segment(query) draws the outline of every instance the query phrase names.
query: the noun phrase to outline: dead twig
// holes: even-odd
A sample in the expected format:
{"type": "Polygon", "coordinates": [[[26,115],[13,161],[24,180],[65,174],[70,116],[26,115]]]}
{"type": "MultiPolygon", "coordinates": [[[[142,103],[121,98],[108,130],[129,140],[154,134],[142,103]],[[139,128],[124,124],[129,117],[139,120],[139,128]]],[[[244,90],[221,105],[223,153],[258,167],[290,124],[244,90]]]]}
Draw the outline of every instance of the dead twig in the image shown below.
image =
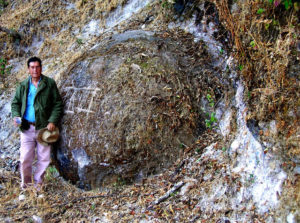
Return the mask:
{"type": "Polygon", "coordinates": [[[183,183],[185,182],[181,181],[180,182],[176,184],[168,191],[162,196],[152,203],[147,209],[150,209],[154,206],[152,205],[156,205],[166,200],[167,199],[179,189],[185,184],[183,183]]]}

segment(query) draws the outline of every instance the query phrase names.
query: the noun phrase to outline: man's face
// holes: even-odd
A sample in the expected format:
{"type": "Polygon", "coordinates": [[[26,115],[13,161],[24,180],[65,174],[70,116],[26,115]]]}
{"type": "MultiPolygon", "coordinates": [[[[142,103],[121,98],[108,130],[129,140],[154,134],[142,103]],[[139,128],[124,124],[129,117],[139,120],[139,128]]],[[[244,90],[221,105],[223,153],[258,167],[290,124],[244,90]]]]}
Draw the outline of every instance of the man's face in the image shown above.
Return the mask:
{"type": "Polygon", "coordinates": [[[32,78],[39,78],[41,76],[42,68],[39,63],[40,62],[36,61],[34,62],[30,62],[29,65],[28,69],[30,74],[32,78]]]}

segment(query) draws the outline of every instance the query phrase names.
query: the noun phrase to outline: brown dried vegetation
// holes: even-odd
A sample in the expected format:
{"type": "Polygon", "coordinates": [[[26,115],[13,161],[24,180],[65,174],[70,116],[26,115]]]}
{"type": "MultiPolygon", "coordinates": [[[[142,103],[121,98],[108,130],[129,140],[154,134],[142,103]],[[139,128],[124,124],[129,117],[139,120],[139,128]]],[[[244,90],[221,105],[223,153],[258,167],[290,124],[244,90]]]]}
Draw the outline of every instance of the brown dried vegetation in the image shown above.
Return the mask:
{"type": "Polygon", "coordinates": [[[299,112],[300,108],[299,97],[299,48],[297,51],[297,43],[299,43],[299,10],[296,6],[286,10],[283,5],[277,6],[266,1],[235,1],[235,10],[229,10],[230,5],[227,0],[215,1],[223,21],[225,25],[231,32],[234,44],[233,52],[240,66],[240,72],[246,83],[248,90],[247,96],[250,109],[248,118],[263,121],[275,120],[279,129],[279,137],[288,143],[283,145],[287,150],[281,152],[283,156],[287,155],[290,158],[299,153],[299,123],[299,112]],[[285,140],[293,136],[294,140],[285,140]],[[259,14],[259,9],[265,10],[259,14]],[[295,143],[298,144],[295,148],[295,143]]]}

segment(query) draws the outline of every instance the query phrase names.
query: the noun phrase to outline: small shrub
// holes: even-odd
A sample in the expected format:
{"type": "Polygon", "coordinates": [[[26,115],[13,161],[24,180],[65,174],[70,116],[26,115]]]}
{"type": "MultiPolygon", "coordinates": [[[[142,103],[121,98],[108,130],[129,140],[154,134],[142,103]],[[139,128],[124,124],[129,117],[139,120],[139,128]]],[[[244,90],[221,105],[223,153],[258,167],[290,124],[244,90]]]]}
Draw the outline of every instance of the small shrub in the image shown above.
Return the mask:
{"type": "Polygon", "coordinates": [[[256,45],[255,41],[251,41],[250,43],[251,47],[255,47],[256,45]]]}
{"type": "Polygon", "coordinates": [[[265,13],[265,9],[261,8],[260,7],[257,11],[257,15],[258,13],[259,15],[263,13],[264,11],[265,13]]]}
{"type": "Polygon", "coordinates": [[[55,181],[55,179],[59,174],[59,173],[55,166],[49,166],[46,171],[45,178],[48,182],[53,181],[55,181]]]}
{"type": "Polygon", "coordinates": [[[240,71],[242,71],[244,67],[241,63],[239,66],[238,66],[240,71]]]}
{"type": "MultiPolygon", "coordinates": [[[[213,112],[205,114],[207,115],[208,119],[205,119],[206,127],[210,129],[213,127],[214,123],[218,122],[217,121],[216,117],[215,116],[215,112],[213,112]]],[[[214,100],[210,94],[206,94],[208,95],[206,96],[209,103],[209,106],[212,108],[214,108],[215,104],[214,100]]]]}
{"type": "Polygon", "coordinates": [[[210,129],[214,126],[212,125],[217,122],[217,120],[215,116],[215,112],[213,112],[209,114],[209,119],[205,119],[206,127],[210,129]]]}
{"type": "Polygon", "coordinates": [[[209,102],[209,106],[213,108],[214,106],[214,101],[211,95],[209,94],[207,94],[207,99],[209,102]]]}
{"type": "Polygon", "coordinates": [[[79,38],[76,40],[76,41],[78,45],[82,45],[83,44],[83,40],[79,38]]]}
{"type": "Polygon", "coordinates": [[[11,72],[12,66],[8,66],[8,63],[6,59],[2,58],[0,58],[0,74],[2,78],[10,74],[11,72]]]}
{"type": "Polygon", "coordinates": [[[174,8],[175,1],[171,0],[160,0],[159,3],[159,4],[161,8],[161,13],[164,18],[164,19],[169,20],[172,16],[174,12],[173,10],[174,8]]]}
{"type": "Polygon", "coordinates": [[[299,4],[298,0],[282,0],[284,1],[278,0],[269,0],[269,3],[274,4],[275,7],[278,7],[280,4],[280,2],[283,6],[284,4],[285,9],[288,10],[293,7],[294,7],[294,8],[297,12],[299,9],[299,4]]]}
{"type": "Polygon", "coordinates": [[[171,9],[173,6],[174,2],[169,0],[163,0],[165,1],[160,0],[161,6],[162,8],[171,9]]]}

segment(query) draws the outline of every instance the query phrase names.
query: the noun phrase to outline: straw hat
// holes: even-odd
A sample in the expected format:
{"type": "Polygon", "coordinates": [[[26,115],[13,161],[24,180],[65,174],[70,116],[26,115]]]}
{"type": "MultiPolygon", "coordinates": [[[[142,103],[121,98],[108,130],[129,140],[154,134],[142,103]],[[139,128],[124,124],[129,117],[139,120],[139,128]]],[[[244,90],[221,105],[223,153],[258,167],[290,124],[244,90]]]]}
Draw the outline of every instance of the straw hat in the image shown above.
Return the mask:
{"type": "Polygon", "coordinates": [[[57,141],[59,137],[59,130],[57,126],[55,129],[56,130],[50,131],[46,128],[41,129],[38,134],[37,139],[37,140],[39,143],[44,145],[47,146],[51,143],[53,143],[57,141]]]}

